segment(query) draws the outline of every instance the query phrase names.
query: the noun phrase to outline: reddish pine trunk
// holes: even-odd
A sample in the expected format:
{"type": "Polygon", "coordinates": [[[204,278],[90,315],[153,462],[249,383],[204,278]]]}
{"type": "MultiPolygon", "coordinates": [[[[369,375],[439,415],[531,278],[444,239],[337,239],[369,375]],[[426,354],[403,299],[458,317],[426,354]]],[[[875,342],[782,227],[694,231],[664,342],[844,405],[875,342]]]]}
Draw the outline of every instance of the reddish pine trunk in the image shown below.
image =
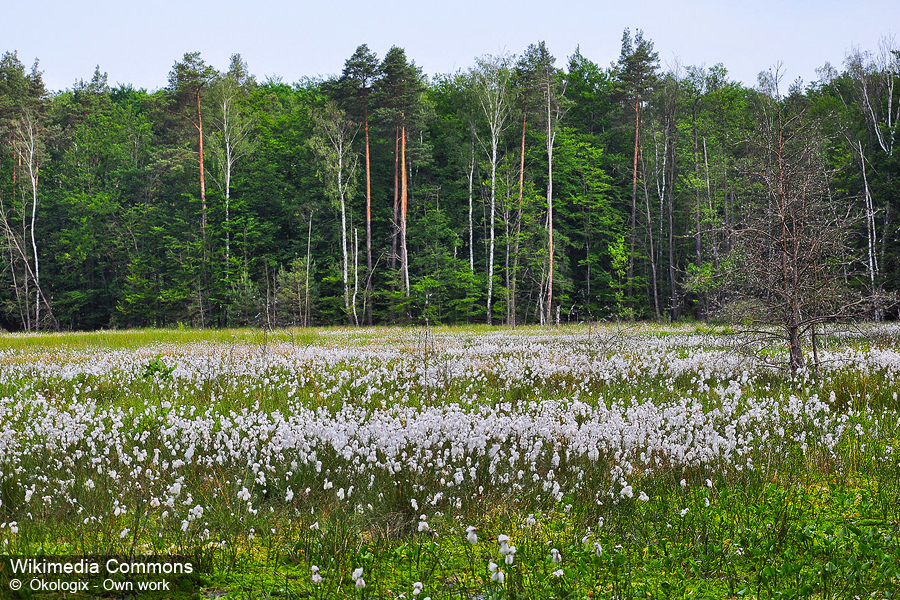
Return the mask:
{"type": "Polygon", "coordinates": [[[401,127],[401,234],[401,265],[403,273],[403,281],[406,295],[409,296],[410,292],[410,285],[408,269],[408,260],[406,236],[407,230],[407,202],[408,198],[406,161],[405,156],[406,145],[405,122],[401,127]]]}
{"type": "Polygon", "coordinates": [[[399,130],[399,125],[395,125],[395,159],[394,182],[393,212],[392,237],[391,270],[396,269],[397,255],[397,239],[399,231],[398,227],[399,223],[398,219],[399,201],[399,141],[400,137],[399,130]]]}

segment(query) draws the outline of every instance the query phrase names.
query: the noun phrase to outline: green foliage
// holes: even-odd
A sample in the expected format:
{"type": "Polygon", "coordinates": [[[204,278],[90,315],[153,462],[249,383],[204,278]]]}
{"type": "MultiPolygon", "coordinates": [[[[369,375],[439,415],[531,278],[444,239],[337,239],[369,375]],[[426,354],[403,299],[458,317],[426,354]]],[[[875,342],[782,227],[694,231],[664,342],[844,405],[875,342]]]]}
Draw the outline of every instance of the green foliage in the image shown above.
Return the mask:
{"type": "MultiPolygon", "coordinates": [[[[342,234],[334,171],[323,157],[322,107],[332,106],[348,129],[346,158],[357,174],[344,180],[348,237],[371,221],[372,273],[367,270],[364,250],[357,256],[363,291],[356,296],[380,323],[432,321],[462,323],[486,317],[490,189],[486,123],[470,76],[464,72],[427,77],[401,47],[391,47],[381,58],[364,43],[348,58],[339,77],[288,84],[275,77],[258,82],[238,54],[219,72],[194,51],[174,61],[166,88],[153,92],[110,83],[99,69],[67,90],[48,95],[36,63],[30,70],[13,51],[0,57],[0,249],[0,327],[86,329],[185,323],[205,327],[250,324],[271,327],[300,319],[299,304],[279,309],[308,244],[316,323],[346,323],[340,251],[342,234]],[[399,197],[398,131],[406,128],[410,296],[397,274],[395,195],[399,197]],[[20,130],[27,121],[36,125],[36,205],[20,130]],[[204,131],[207,223],[202,228],[198,157],[200,116],[204,131]],[[366,215],[363,148],[365,123],[369,123],[371,214],[366,215]],[[40,284],[56,322],[45,309],[36,323],[34,259],[40,258],[40,284]],[[469,212],[469,175],[473,180],[471,228],[469,212]]],[[[494,311],[512,323],[538,322],[538,303],[547,291],[548,100],[554,169],[554,299],[566,320],[595,320],[614,315],[657,315],[664,320],[716,318],[741,270],[730,258],[740,234],[766,199],[752,142],[765,125],[760,93],[729,79],[725,65],[660,71],[658,52],[641,31],[624,31],[619,61],[605,69],[578,50],[557,68],[549,47],[539,41],[512,58],[508,119],[498,141],[494,311]],[[619,237],[624,236],[627,262],[622,277],[619,237]]],[[[821,144],[827,198],[841,214],[858,215],[845,235],[858,272],[848,272],[847,288],[857,293],[879,292],[885,299],[872,312],[882,318],[896,314],[891,295],[900,289],[898,235],[900,152],[893,150],[897,137],[896,54],[852,50],[842,72],[829,66],[806,90],[794,85],[781,99],[788,110],[804,109],[821,144]]]]}
{"type": "Polygon", "coordinates": [[[158,379],[171,382],[172,374],[177,367],[177,365],[167,366],[163,360],[161,354],[157,354],[156,357],[149,361],[145,366],[142,376],[146,380],[158,379]]]}

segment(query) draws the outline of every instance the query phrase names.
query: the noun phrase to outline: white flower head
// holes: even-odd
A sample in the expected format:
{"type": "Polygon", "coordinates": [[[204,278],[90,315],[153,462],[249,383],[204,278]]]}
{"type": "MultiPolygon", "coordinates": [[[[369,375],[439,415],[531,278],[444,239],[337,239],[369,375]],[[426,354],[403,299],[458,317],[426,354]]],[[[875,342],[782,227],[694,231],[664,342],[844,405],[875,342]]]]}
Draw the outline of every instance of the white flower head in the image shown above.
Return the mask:
{"type": "Polygon", "coordinates": [[[478,543],[478,538],[475,532],[475,526],[468,526],[466,529],[467,535],[467,539],[470,544],[474,545],[478,543]]]}

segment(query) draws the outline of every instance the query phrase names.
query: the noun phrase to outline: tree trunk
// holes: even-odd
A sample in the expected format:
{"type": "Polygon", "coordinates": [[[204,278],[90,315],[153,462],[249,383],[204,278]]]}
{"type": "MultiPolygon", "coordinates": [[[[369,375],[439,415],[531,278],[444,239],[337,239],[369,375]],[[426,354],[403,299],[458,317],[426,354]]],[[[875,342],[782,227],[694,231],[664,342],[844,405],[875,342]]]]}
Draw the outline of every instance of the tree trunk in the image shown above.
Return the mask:
{"type": "Polygon", "coordinates": [[[695,99],[693,106],[692,122],[694,141],[694,178],[695,200],[696,222],[695,242],[696,246],[696,259],[698,267],[702,266],[702,261],[701,212],[700,191],[697,182],[699,179],[699,140],[697,124],[697,108],[699,99],[695,99]]]}
{"type": "Polygon", "coordinates": [[[668,239],[669,276],[671,291],[671,302],[672,320],[678,319],[679,314],[679,299],[677,285],[677,278],[674,246],[675,248],[674,219],[674,189],[675,161],[673,156],[669,166],[670,172],[669,179],[670,183],[667,195],[668,239]]]}
{"type": "MultiPolygon", "coordinates": [[[[647,237],[649,244],[649,255],[651,270],[651,288],[653,297],[655,316],[656,320],[660,321],[660,312],[658,295],[657,276],[657,263],[654,243],[653,238],[652,224],[649,200],[649,193],[646,183],[646,176],[642,177],[645,198],[646,220],[648,229],[647,233],[647,237]]],[[[641,155],[642,170],[646,172],[643,163],[643,158],[641,155]]]]}
{"type": "Polygon", "coordinates": [[[205,186],[204,155],[202,118],[200,98],[200,89],[198,88],[196,92],[197,113],[198,117],[199,149],[199,167],[200,181],[201,203],[201,232],[205,240],[207,221],[207,206],[205,186]]]}
{"type": "MultiPolygon", "coordinates": [[[[712,197],[709,170],[709,166],[706,140],[704,136],[703,141],[703,148],[705,172],[708,206],[708,214],[710,219],[715,214],[712,197]]],[[[711,231],[712,236],[711,247],[715,269],[718,269],[719,264],[719,260],[717,242],[715,230],[711,231]]]]}
{"type": "Polygon", "coordinates": [[[524,172],[527,106],[526,104],[523,114],[520,155],[519,186],[517,213],[514,243],[513,244],[513,262],[512,271],[510,279],[510,297],[511,301],[507,319],[509,327],[516,327],[517,323],[516,310],[516,298],[517,276],[519,253],[519,242],[523,207],[524,193],[524,172]]]}
{"type": "Polygon", "coordinates": [[[40,329],[40,275],[39,260],[35,234],[37,203],[37,174],[35,166],[36,158],[34,155],[34,140],[32,136],[31,144],[32,152],[28,165],[32,189],[32,205],[30,235],[33,253],[34,269],[35,297],[35,316],[34,329],[40,329]]]}
{"type": "Polygon", "coordinates": [[[395,271],[398,255],[399,216],[399,172],[400,132],[399,125],[395,125],[395,158],[393,208],[392,235],[391,269],[395,271]]]}
{"type": "Polygon", "coordinates": [[[310,213],[307,249],[305,281],[305,309],[303,318],[304,320],[304,326],[308,327],[310,324],[310,313],[311,309],[310,304],[310,271],[311,249],[311,237],[313,213],[310,213]]]}
{"type": "Polygon", "coordinates": [[[496,199],[496,174],[497,158],[499,139],[499,133],[492,132],[491,180],[491,186],[489,241],[488,269],[487,290],[487,317],[486,321],[489,326],[492,322],[492,305],[493,283],[494,258],[495,246],[495,221],[496,199]]]}
{"type": "Polygon", "coordinates": [[[789,363],[792,375],[796,375],[798,371],[802,369],[805,365],[801,343],[799,333],[799,326],[795,324],[791,324],[787,329],[789,344],[789,363]]]}
{"type": "Polygon", "coordinates": [[[468,193],[469,211],[468,215],[469,231],[469,253],[470,271],[474,274],[474,237],[473,214],[473,185],[475,161],[475,140],[473,135],[472,144],[468,181],[468,193]]]}
{"type": "Polygon", "coordinates": [[[338,156],[338,191],[340,199],[341,217],[342,268],[342,276],[344,288],[344,299],[345,315],[349,324],[353,324],[350,306],[350,296],[348,266],[347,227],[346,216],[346,205],[345,194],[343,186],[343,147],[339,147],[337,152],[338,156]]]}
{"type": "Polygon", "coordinates": [[[864,186],[864,195],[866,208],[867,250],[867,270],[870,282],[870,286],[874,292],[875,284],[875,277],[878,271],[878,263],[875,249],[876,243],[876,235],[874,213],[874,206],[871,195],[867,177],[865,159],[861,142],[857,141],[860,159],[861,170],[864,186]]]}
{"type": "Polygon", "coordinates": [[[371,211],[371,182],[370,159],[369,130],[367,107],[366,105],[364,113],[366,178],[366,239],[367,265],[365,299],[366,306],[365,311],[365,319],[368,326],[373,326],[372,303],[372,297],[373,293],[372,282],[372,273],[373,269],[372,252],[371,211]]]}
{"type": "Polygon", "coordinates": [[[405,121],[401,127],[401,253],[401,265],[403,273],[403,282],[406,296],[409,297],[410,293],[410,284],[408,266],[407,235],[407,214],[408,192],[406,157],[406,138],[405,121]]]}
{"type": "Polygon", "coordinates": [[[200,98],[200,88],[198,87],[196,93],[197,112],[198,120],[197,125],[199,141],[199,171],[201,202],[201,236],[202,240],[201,255],[201,266],[198,283],[198,296],[201,319],[200,327],[205,327],[204,297],[203,293],[206,282],[207,256],[206,239],[207,217],[207,207],[205,182],[203,131],[202,116],[200,98]]]}
{"type": "Polygon", "coordinates": [[[354,262],[353,281],[352,309],[353,319],[353,324],[358,327],[359,321],[356,308],[359,288],[358,275],[358,256],[359,250],[358,245],[358,232],[355,227],[353,231],[354,235],[354,243],[353,258],[354,262]]]}
{"type": "Polygon", "coordinates": [[[547,323],[550,323],[553,298],[554,270],[554,236],[553,213],[553,148],[554,136],[552,131],[550,85],[548,78],[547,102],[547,137],[548,171],[547,197],[548,213],[548,281],[546,305],[547,323]]]}
{"type": "Polygon", "coordinates": [[[223,99],[222,107],[223,121],[223,139],[225,146],[225,231],[226,235],[225,244],[225,254],[226,264],[230,256],[230,232],[229,228],[230,220],[230,189],[231,171],[233,159],[231,137],[230,138],[228,113],[229,103],[228,99],[223,99]]]}
{"type": "Polygon", "coordinates": [[[510,265],[512,240],[510,228],[511,212],[509,209],[509,188],[507,188],[506,205],[504,212],[504,228],[505,246],[504,269],[506,295],[506,322],[509,323],[509,317],[511,306],[510,288],[511,280],[510,278],[511,274],[510,265]]]}
{"type": "Polygon", "coordinates": [[[630,221],[630,237],[629,256],[627,272],[627,291],[629,303],[633,305],[633,284],[634,260],[636,241],[636,208],[637,186],[638,162],[639,138],[640,114],[639,107],[639,100],[635,100],[634,108],[635,110],[635,138],[633,158],[633,174],[632,197],[632,205],[630,221]]]}

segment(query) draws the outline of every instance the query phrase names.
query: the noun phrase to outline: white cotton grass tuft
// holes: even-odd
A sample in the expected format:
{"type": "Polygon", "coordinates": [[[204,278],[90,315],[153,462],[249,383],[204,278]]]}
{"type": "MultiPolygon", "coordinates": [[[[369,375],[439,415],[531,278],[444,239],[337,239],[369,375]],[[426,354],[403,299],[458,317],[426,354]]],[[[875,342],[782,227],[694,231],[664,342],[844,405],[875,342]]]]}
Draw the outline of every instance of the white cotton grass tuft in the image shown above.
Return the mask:
{"type": "Polygon", "coordinates": [[[364,571],[362,567],[357,567],[352,573],[351,577],[355,582],[355,587],[358,589],[362,589],[367,585],[363,577],[363,573],[364,571]]]}
{"type": "Polygon", "coordinates": [[[467,540],[470,544],[474,545],[478,543],[478,537],[476,532],[476,528],[473,526],[468,526],[466,529],[467,536],[467,540]]]}
{"type": "Polygon", "coordinates": [[[491,561],[488,565],[488,569],[491,574],[491,581],[501,584],[505,581],[505,575],[504,573],[495,562],[491,561]]]}
{"type": "MultiPolygon", "coordinates": [[[[153,517],[141,526],[140,539],[164,533],[222,537],[206,520],[212,515],[246,531],[261,509],[268,517],[283,499],[287,514],[309,510],[310,532],[320,529],[312,503],[343,498],[347,510],[371,511],[393,482],[417,482],[403,498],[416,511],[462,510],[476,497],[492,503],[497,489],[518,497],[531,492],[550,502],[576,492],[596,472],[602,481],[595,501],[650,501],[643,474],[696,473],[696,465],[715,464],[738,473],[763,468],[751,460],[792,444],[829,455],[854,431],[854,424],[833,410],[834,399],[812,387],[784,396],[760,384],[761,373],[721,341],[704,335],[702,345],[676,328],[664,336],[638,334],[621,339],[622,352],[596,354],[595,338],[575,329],[557,332],[447,333],[435,338],[435,361],[407,361],[410,339],[405,333],[373,331],[366,342],[335,345],[336,333],[323,333],[324,344],[167,344],[133,350],[91,350],[90,354],[65,348],[37,354],[33,361],[0,352],[0,377],[6,385],[25,385],[15,400],[0,401],[0,438],[17,442],[3,447],[4,473],[30,472],[29,478],[9,478],[11,497],[21,499],[23,513],[78,505],[77,523],[119,534],[134,521],[132,498],[143,498],[153,517]],[[247,388],[249,398],[270,390],[290,400],[275,412],[257,402],[229,414],[214,397],[209,403],[193,402],[207,382],[227,379],[247,388]],[[132,395],[147,388],[142,369],[159,353],[168,365],[177,365],[170,382],[157,380],[159,398],[124,408],[97,399],[94,380],[132,395]],[[672,393],[599,403],[590,390],[613,381],[637,387],[651,378],[672,393]],[[528,401],[492,403],[482,392],[486,383],[509,389],[574,381],[528,401]],[[36,376],[61,382],[62,396],[50,399],[27,389],[36,376]],[[461,387],[458,401],[434,401],[448,384],[461,387]],[[86,501],[100,491],[111,493],[103,511],[86,501]],[[316,385],[319,409],[305,405],[305,387],[316,385]],[[73,488],[68,467],[73,463],[86,472],[73,488]],[[353,489],[372,491],[372,498],[351,504],[361,494],[353,489]],[[717,397],[715,412],[707,410],[710,393],[717,397]],[[346,387],[349,373],[354,373],[354,389],[346,387]],[[693,379],[689,390],[674,384],[693,379]]],[[[886,370],[895,380],[900,369],[900,352],[841,348],[828,348],[822,378],[836,365],[852,361],[886,370]]],[[[678,489],[709,488],[704,504],[716,502],[714,477],[685,479],[673,476],[678,489]]],[[[485,552],[506,568],[515,547],[500,540],[485,552]]],[[[478,544],[479,533],[473,526],[464,533],[469,544],[478,544]]],[[[541,517],[530,514],[521,527],[537,527],[541,517]]],[[[416,527],[429,532],[435,517],[418,521],[416,527]]]]}

